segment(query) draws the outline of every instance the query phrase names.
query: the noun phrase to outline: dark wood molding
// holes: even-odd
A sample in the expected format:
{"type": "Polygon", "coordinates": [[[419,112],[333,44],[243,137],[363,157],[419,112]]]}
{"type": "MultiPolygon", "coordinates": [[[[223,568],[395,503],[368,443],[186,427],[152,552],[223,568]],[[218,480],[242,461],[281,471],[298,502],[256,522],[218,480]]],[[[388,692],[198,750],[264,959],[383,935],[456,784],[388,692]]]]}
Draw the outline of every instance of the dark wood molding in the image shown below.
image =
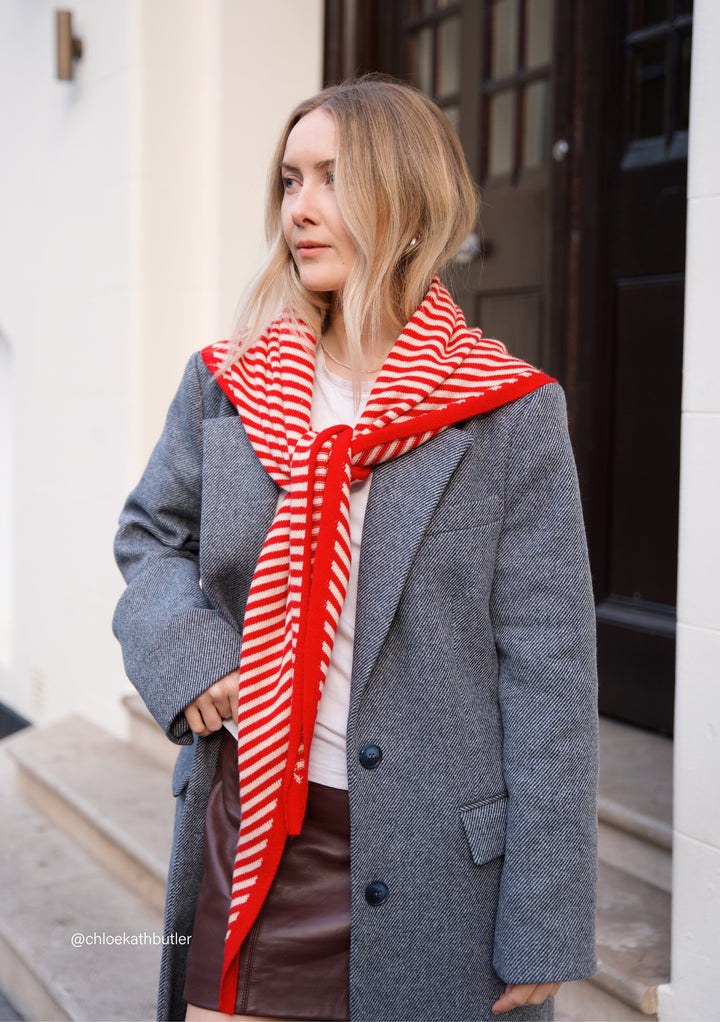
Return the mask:
{"type": "Polygon", "coordinates": [[[326,86],[374,72],[392,73],[394,62],[393,48],[397,37],[399,22],[398,5],[377,0],[325,0],[324,45],[324,60],[323,79],[326,86]]]}

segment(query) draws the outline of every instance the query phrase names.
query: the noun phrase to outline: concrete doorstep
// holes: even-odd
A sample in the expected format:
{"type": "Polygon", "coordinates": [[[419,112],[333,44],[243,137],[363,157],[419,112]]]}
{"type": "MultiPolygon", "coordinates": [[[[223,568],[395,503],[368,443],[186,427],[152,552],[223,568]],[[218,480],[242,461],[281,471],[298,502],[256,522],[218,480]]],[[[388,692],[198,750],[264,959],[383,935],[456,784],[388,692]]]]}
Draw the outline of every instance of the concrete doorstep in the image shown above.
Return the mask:
{"type": "Polygon", "coordinates": [[[159,911],[163,911],[168,860],[170,851],[174,809],[170,792],[170,772],[142,751],[112,736],[80,717],[70,717],[59,724],[41,729],[29,728],[8,740],[8,752],[17,765],[20,786],[31,802],[58,827],[81,844],[123,882],[159,911]]]}
{"type": "Polygon", "coordinates": [[[634,728],[606,718],[600,718],[600,778],[598,808],[599,822],[599,854],[601,860],[670,893],[672,882],[672,802],[673,744],[671,739],[634,728]]]}
{"type": "Polygon", "coordinates": [[[130,693],[122,698],[127,715],[130,743],[150,756],[159,764],[167,770],[172,770],[178,755],[179,746],[169,741],[166,735],[152,716],[141,697],[135,693],[130,693]]]}
{"type": "Polygon", "coordinates": [[[130,748],[86,722],[77,720],[41,730],[28,729],[0,742],[0,814],[3,820],[3,841],[0,847],[0,987],[24,1018],[39,1020],[151,1020],[154,1016],[163,927],[161,911],[106,867],[107,844],[125,828],[116,808],[135,816],[136,824],[123,839],[121,865],[132,850],[131,880],[149,868],[156,882],[163,885],[166,868],[162,858],[169,848],[172,806],[167,771],[160,771],[164,780],[162,796],[157,789],[156,763],[147,771],[130,748]],[[51,817],[44,815],[25,797],[36,781],[51,817]],[[121,751],[135,763],[135,770],[124,775],[125,759],[112,754],[121,751]],[[30,786],[26,777],[31,758],[34,762],[30,786]],[[51,794],[42,789],[53,780],[51,794]],[[104,801],[92,801],[104,791],[104,801]],[[88,847],[77,843],[80,836],[88,847]]]}
{"type": "Polygon", "coordinates": [[[672,809],[672,740],[604,718],[600,722],[599,849],[600,864],[597,921],[598,972],[592,979],[564,985],[556,1001],[557,1017],[579,1022],[644,1022],[657,1017],[657,986],[669,981],[670,968],[672,809]]]}
{"type": "Polygon", "coordinates": [[[585,1022],[647,1022],[657,1014],[657,987],[669,979],[670,961],[669,920],[670,898],[665,891],[601,862],[599,873],[599,893],[597,919],[598,973],[590,980],[567,984],[563,987],[557,1000],[557,1012],[565,1018],[585,1022]]]}
{"type": "MultiPolygon", "coordinates": [[[[28,728],[0,742],[0,813],[5,825],[0,857],[0,987],[25,1019],[152,1019],[162,940],[162,910],[173,815],[169,770],[175,752],[134,695],[125,701],[131,720],[131,743],[122,742],[78,716],[42,729],[28,728]]],[[[656,1016],[656,988],[669,979],[670,896],[668,892],[671,742],[604,720],[601,731],[602,771],[600,791],[601,858],[598,915],[598,974],[592,979],[564,985],[556,1002],[557,1018],[581,1022],[642,1022],[656,1016]]]]}

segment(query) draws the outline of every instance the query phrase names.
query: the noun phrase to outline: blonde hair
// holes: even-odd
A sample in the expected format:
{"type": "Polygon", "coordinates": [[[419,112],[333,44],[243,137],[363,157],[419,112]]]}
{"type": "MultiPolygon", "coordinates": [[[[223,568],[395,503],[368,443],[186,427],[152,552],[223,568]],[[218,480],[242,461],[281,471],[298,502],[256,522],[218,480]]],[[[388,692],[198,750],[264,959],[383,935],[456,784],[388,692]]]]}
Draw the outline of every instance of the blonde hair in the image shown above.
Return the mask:
{"type": "Polygon", "coordinates": [[[329,87],[296,107],[285,125],[270,167],[265,221],[269,255],[240,302],[229,364],[281,314],[302,320],[320,337],[330,306],[331,294],[308,291],[302,286],[291,254],[283,236],[280,213],[283,196],[281,165],[290,132],[302,117],[321,106],[335,119],[337,147],[334,184],[339,208],[357,256],[339,296],[352,366],[356,374],[378,353],[382,322],[390,314],[400,332],[422,301],[435,274],[452,258],[475,223],[479,207],[478,192],[469,174],[461,144],[444,114],[426,95],[409,86],[380,76],[371,76],[329,87]]]}

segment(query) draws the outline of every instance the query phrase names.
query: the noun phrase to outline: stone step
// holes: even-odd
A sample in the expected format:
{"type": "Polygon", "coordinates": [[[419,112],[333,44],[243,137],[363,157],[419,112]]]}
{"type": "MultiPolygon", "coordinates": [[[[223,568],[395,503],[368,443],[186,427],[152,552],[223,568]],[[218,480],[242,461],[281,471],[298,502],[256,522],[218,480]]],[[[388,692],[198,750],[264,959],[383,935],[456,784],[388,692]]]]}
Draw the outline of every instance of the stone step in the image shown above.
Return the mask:
{"type": "Polygon", "coordinates": [[[637,1012],[626,1003],[597,986],[590,980],[583,980],[564,984],[555,999],[555,1022],[647,1022],[657,1016],[637,1012]]]}
{"type": "MultiPolygon", "coordinates": [[[[34,855],[2,873],[11,890],[19,893],[17,910],[5,897],[0,933],[0,984],[28,1018],[145,1018],[149,1013],[119,1014],[117,991],[118,954],[137,947],[96,945],[74,950],[68,943],[73,932],[117,935],[146,933],[159,944],[141,950],[159,953],[166,867],[173,824],[168,764],[137,744],[123,743],[77,716],[52,727],[27,729],[0,743],[3,765],[16,764],[15,792],[0,780],[13,804],[2,815],[15,821],[2,848],[7,853],[30,844],[34,855]],[[84,977],[102,976],[103,959],[114,990],[103,1013],[88,1013],[73,1001],[72,964],[82,957],[84,977]],[[43,931],[42,911],[50,912],[55,920],[55,941],[40,958],[23,934],[23,924],[36,941],[43,931]],[[37,900],[25,906],[24,890],[39,875],[37,900]],[[44,816],[18,798],[18,790],[29,796],[44,816]],[[21,919],[20,934],[9,932],[7,920],[21,919]],[[63,863],[59,879],[42,870],[63,863]],[[61,968],[54,963],[63,953],[71,955],[61,968]],[[107,867],[122,881],[108,880],[107,867]],[[56,823],[64,833],[56,831],[49,821],[56,823]],[[86,973],[85,962],[94,964],[86,973]]],[[[666,891],[605,861],[601,862],[598,913],[598,973],[592,980],[564,985],[557,1001],[557,1017],[583,1022],[612,1019],[619,1022],[647,1019],[656,1013],[656,987],[669,979],[670,898],[666,891]]],[[[659,832],[667,805],[651,785],[650,812],[641,813],[626,774],[632,767],[632,755],[619,767],[620,753],[637,740],[642,747],[643,733],[603,720],[601,743],[603,747],[605,826],[612,812],[627,825],[641,852],[659,832]]],[[[174,751],[143,707],[127,707],[151,741],[162,741],[174,751]]],[[[152,999],[158,964],[154,957],[149,983],[152,999]]],[[[667,748],[655,745],[662,759],[663,770],[668,767],[667,748]]]]}
{"type": "Polygon", "coordinates": [[[19,784],[25,794],[54,824],[79,843],[158,912],[163,909],[174,812],[169,770],[143,751],[110,735],[81,717],[72,717],[52,726],[26,729],[9,739],[8,753],[17,764],[19,784]]]}
{"type": "Polygon", "coordinates": [[[141,697],[136,693],[130,693],[122,698],[128,717],[130,742],[154,758],[159,764],[167,769],[172,769],[178,754],[179,747],[170,742],[147,708],[141,697]]]}
{"type": "Polygon", "coordinates": [[[601,862],[599,873],[597,928],[598,973],[592,979],[566,984],[558,997],[557,1014],[575,1022],[636,1022],[657,1017],[657,987],[670,979],[670,895],[663,889],[601,862]]]}
{"type": "Polygon", "coordinates": [[[29,803],[21,789],[16,764],[8,753],[20,735],[0,741],[0,812],[3,834],[0,850],[0,986],[23,1018],[42,1020],[151,1020],[154,1016],[163,928],[161,914],[119,881],[82,847],[55,827],[50,820],[29,803]],[[73,946],[73,934],[83,935],[83,946],[73,946]]]}
{"type": "Polygon", "coordinates": [[[672,812],[673,744],[671,739],[644,731],[606,718],[600,718],[600,771],[598,808],[599,826],[599,853],[601,861],[670,892],[672,879],[672,812]]]}

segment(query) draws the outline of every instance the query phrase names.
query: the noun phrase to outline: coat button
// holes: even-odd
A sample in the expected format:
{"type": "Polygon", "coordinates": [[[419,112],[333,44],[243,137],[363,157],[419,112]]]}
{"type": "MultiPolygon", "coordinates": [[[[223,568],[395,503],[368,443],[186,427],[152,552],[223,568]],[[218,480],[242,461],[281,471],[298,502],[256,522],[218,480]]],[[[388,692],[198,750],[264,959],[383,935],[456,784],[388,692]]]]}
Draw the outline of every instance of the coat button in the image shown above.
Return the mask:
{"type": "Polygon", "coordinates": [[[366,744],[361,749],[359,755],[360,764],[365,768],[369,770],[373,769],[378,766],[382,759],[383,755],[381,748],[375,744],[366,744]]]}
{"type": "Polygon", "coordinates": [[[386,884],[381,881],[374,881],[366,886],[365,891],[365,898],[369,905],[378,906],[384,903],[387,899],[389,895],[389,890],[386,884]]]}

